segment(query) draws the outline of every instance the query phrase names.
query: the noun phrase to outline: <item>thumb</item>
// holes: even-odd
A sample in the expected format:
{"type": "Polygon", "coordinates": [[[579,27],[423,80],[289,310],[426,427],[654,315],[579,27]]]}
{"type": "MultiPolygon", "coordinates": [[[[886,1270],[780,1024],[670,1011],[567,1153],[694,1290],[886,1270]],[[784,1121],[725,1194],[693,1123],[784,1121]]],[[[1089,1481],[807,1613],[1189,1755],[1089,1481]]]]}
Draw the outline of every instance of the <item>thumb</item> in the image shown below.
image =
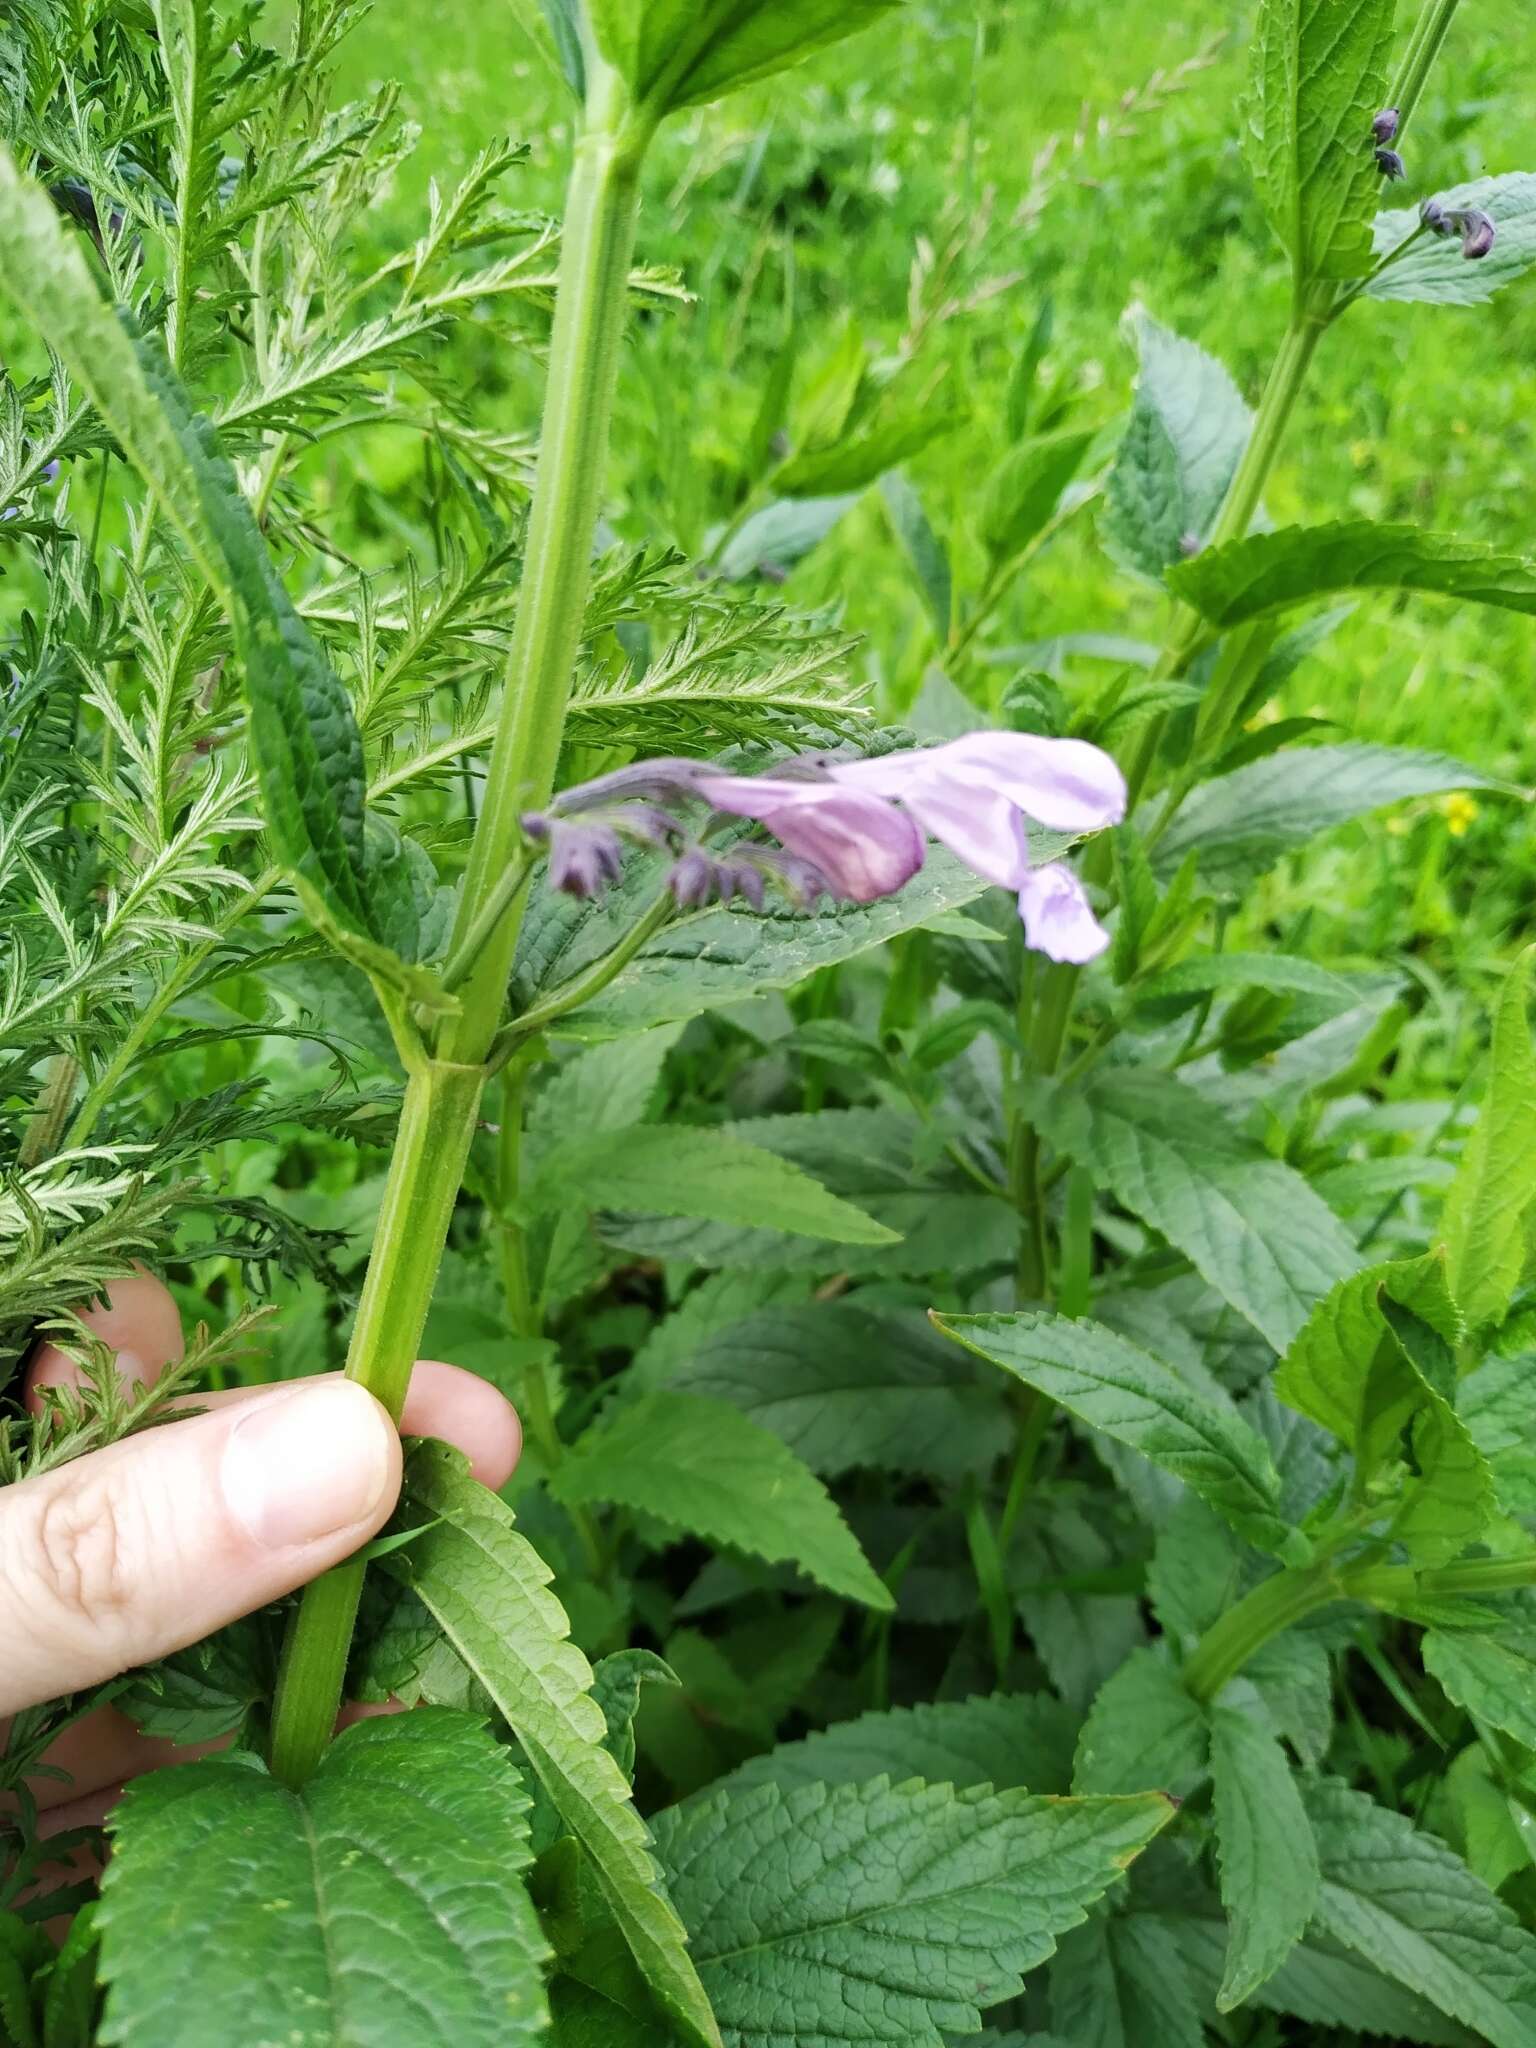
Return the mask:
{"type": "Polygon", "coordinates": [[[203,1638],[215,1629],[295,1588],[358,1549],[388,1517],[400,1483],[400,1441],[383,1408],[361,1387],[340,1378],[306,1382],[142,1434],[51,1472],[0,1490],[0,1714],[87,1687],[203,1638]]]}

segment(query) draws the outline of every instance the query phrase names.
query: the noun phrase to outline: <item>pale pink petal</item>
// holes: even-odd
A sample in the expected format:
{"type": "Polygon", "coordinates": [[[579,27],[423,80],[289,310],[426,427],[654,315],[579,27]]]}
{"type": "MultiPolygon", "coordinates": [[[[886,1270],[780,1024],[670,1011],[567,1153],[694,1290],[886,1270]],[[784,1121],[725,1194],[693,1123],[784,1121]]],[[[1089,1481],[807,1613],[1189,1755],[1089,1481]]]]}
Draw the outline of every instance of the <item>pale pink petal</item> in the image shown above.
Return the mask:
{"type": "Polygon", "coordinates": [[[1019,888],[1018,900],[1027,946],[1059,962],[1083,964],[1097,957],[1109,945],[1109,936],[1095,917],[1082,884],[1068,867],[1059,862],[1028,872],[1019,888]]]}
{"type": "Polygon", "coordinates": [[[808,861],[822,874],[835,894],[861,904],[895,893],[921,868],[926,853],[923,834],[913,819],[879,797],[826,782],[722,776],[700,779],[697,792],[718,810],[759,820],[788,851],[808,861]]]}
{"type": "Polygon", "coordinates": [[[1022,815],[1005,795],[979,786],[965,786],[943,776],[930,783],[916,781],[903,798],[905,809],[928,834],[948,847],[961,861],[989,882],[1017,889],[1029,866],[1028,846],[1022,815]]]}
{"type": "Polygon", "coordinates": [[[954,788],[984,788],[1001,794],[1026,815],[1050,829],[1073,833],[1097,830],[1119,822],[1125,814],[1127,794],[1123,776],[1110,755],[1086,741],[982,730],[930,749],[904,751],[869,760],[833,765],[828,772],[835,781],[879,795],[907,800],[942,783],[954,788]]]}

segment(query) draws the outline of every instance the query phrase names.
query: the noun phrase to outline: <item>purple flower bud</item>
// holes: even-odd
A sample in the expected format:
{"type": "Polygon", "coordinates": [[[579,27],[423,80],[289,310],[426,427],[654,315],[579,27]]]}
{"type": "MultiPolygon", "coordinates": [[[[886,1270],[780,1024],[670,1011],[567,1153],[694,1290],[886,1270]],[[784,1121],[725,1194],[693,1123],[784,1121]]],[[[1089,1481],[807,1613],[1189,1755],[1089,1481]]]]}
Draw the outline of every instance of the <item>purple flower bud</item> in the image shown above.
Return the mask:
{"type": "Polygon", "coordinates": [[[702,848],[692,845],[677,859],[667,877],[667,884],[678,906],[683,909],[699,908],[708,903],[716,892],[716,864],[702,848]]]}
{"type": "Polygon", "coordinates": [[[1377,113],[1372,120],[1371,131],[1374,142],[1379,145],[1390,144],[1396,137],[1400,123],[1400,114],[1398,108],[1387,108],[1377,113]]]}
{"type": "Polygon", "coordinates": [[[552,888],[583,898],[598,897],[622,875],[623,851],[619,835],[610,825],[599,823],[577,823],[556,819],[549,832],[548,878],[552,888]]]}
{"type": "Polygon", "coordinates": [[[1422,202],[1420,210],[1421,223],[1431,233],[1443,237],[1455,231],[1453,218],[1438,199],[1428,198],[1422,202]]]}
{"type": "Polygon", "coordinates": [[[519,822],[525,837],[538,844],[543,844],[549,837],[553,822],[549,816],[543,813],[530,812],[522,814],[519,822]]]}
{"type": "Polygon", "coordinates": [[[709,764],[676,757],[666,757],[636,762],[565,791],[555,798],[551,808],[559,815],[579,814],[633,799],[648,800],[665,804],[693,796],[700,777],[713,772],[709,764]]]}
{"type": "Polygon", "coordinates": [[[1180,556],[1185,559],[1190,559],[1199,554],[1203,546],[1203,542],[1199,533],[1189,529],[1181,535],[1178,545],[1180,556]]]}
{"type": "Polygon", "coordinates": [[[1466,260],[1479,260],[1487,256],[1493,248],[1496,236],[1496,226],[1491,216],[1481,208],[1467,208],[1456,216],[1456,221],[1462,232],[1462,254],[1466,260]]]}
{"type": "Polygon", "coordinates": [[[1401,155],[1393,149],[1382,147],[1375,150],[1375,158],[1376,168],[1388,182],[1400,181],[1406,177],[1406,168],[1401,155]]]}

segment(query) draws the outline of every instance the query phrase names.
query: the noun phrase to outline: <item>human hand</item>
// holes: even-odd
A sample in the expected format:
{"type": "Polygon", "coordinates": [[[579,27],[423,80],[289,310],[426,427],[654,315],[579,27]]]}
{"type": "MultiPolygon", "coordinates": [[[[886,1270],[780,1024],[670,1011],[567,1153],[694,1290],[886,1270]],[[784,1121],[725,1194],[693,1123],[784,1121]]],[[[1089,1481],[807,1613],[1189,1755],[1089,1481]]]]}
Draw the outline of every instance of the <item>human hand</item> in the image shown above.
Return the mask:
{"type": "MultiPolygon", "coordinates": [[[[0,1491],[0,1715],[80,1690],[184,1647],[301,1585],[353,1553],[379,1530],[393,1510],[401,1478],[400,1440],[384,1409],[360,1386],[331,1375],[191,1398],[201,1411],[0,1491]]],[[[110,1706],[75,1724],[48,1752],[46,1762],[69,1773],[68,1782],[42,1777],[33,1786],[48,1834],[99,1820],[127,1777],[188,1755],[171,1744],[147,1739],[110,1706]]],[[[451,1365],[424,1360],[414,1370],[401,1427],[407,1433],[445,1438],[466,1452],[476,1476],[494,1488],[510,1477],[522,1446],[517,1417],[488,1383],[451,1365]]],[[[86,1311],[81,1320],[115,1350],[124,1377],[147,1384],[183,1353],[179,1316],[166,1288],[146,1274],[114,1283],[109,1302],[86,1311]]],[[[77,1380],[77,1368],[55,1347],[43,1346],[27,1369],[27,1400],[35,1410],[40,1387],[77,1380]]]]}

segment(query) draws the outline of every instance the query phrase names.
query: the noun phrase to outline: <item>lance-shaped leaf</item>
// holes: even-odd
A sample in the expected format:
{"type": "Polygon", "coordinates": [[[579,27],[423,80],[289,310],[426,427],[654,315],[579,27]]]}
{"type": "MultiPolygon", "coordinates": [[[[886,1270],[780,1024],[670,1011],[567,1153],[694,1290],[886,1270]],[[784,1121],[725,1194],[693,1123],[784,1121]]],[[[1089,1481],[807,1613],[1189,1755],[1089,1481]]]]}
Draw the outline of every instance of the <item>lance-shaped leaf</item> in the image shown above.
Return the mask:
{"type": "Polygon", "coordinates": [[[1383,105],[1395,0],[1263,0],[1255,33],[1247,142],[1250,165],[1269,220],[1290,257],[1298,286],[1365,276],[1372,266],[1371,223],[1381,179],[1375,164],[1371,121],[1383,105]]]}
{"type": "Polygon", "coordinates": [[[1131,415],[1107,483],[1103,530],[1111,551],[1130,566],[1155,580],[1206,537],[1247,443],[1253,418],[1224,365],[1196,344],[1162,326],[1138,305],[1126,316],[1141,362],[1131,415]]]}
{"type": "Polygon", "coordinates": [[[1536,561],[1481,542],[1411,526],[1355,520],[1310,527],[1287,527],[1237,540],[1184,561],[1169,572],[1170,588],[1214,625],[1224,629],[1284,611],[1311,598],[1359,589],[1379,589],[1441,596],[1536,615],[1536,561]]]}
{"type": "Polygon", "coordinates": [[[383,969],[404,926],[413,921],[410,862],[398,858],[398,841],[370,849],[365,831],[363,750],[348,695],[287,596],[229,463],[218,453],[206,424],[194,419],[185,394],[153,343],[135,340],[100,296],[80,252],[41,189],[23,179],[10,155],[0,147],[0,282],[85,390],[194,556],[230,618],[245,675],[252,749],[260,779],[267,830],[314,913],[364,945],[368,964],[383,969]]]}
{"type": "Polygon", "coordinates": [[[1513,1622],[1498,1634],[1487,1629],[1438,1629],[1427,1632],[1422,1643],[1423,1662],[1450,1698],[1483,1721],[1507,1731],[1528,1748],[1536,1748],[1536,1629],[1513,1622]]]}
{"type": "Polygon", "coordinates": [[[1505,980],[1494,1018],[1489,1082],[1477,1123],[1466,1142],[1457,1175],[1448,1193],[1439,1231],[1447,1252],[1447,1276],[1452,1296],[1471,1329],[1480,1329],[1504,1315],[1521,1275],[1526,1253],[1525,1219],[1536,1191],[1536,1051],[1533,1047],[1528,1008],[1536,948],[1525,949],[1505,980]]]}
{"type": "Polygon", "coordinates": [[[114,1847],[99,1911],[109,2006],[100,2039],[124,2048],[337,2048],[337,2043],[389,2042],[397,2048],[514,2048],[543,2039],[547,2026],[542,1967],[549,1953],[519,1874],[529,1861],[528,1797],[509,1755],[472,1717],[428,1707],[409,1715],[363,1721],[342,1734],[301,1790],[288,1789],[251,1757],[209,1758],[137,1779],[113,1812],[114,1847]]]}
{"type": "Polygon", "coordinates": [[[657,1846],[728,2044],[748,2048],[793,2042],[812,2048],[861,2048],[877,2043],[939,2048],[943,2033],[975,2033],[980,2008],[1017,1995],[1024,1973],[1038,1965],[1171,1816],[1172,1804],[1159,1796],[1066,1800],[877,1779],[861,1785],[808,1785],[786,1794],[774,1785],[704,1796],[656,1818],[657,1846]]]}
{"type": "Polygon", "coordinates": [[[850,35],[901,5],[903,0],[587,0],[587,14],[596,45],[633,93],[658,118],[678,107],[706,102],[795,64],[813,51],[850,35]]]}
{"type": "Polygon", "coordinates": [[[643,1396],[606,1425],[589,1428],[551,1478],[551,1491],[566,1504],[618,1503],[680,1530],[776,1562],[791,1562],[828,1589],[884,1612],[894,1603],[819,1480],[779,1439],[730,1406],[693,1395],[659,1392],[643,1396]]]}
{"type": "Polygon", "coordinates": [[[1536,1936],[1440,1841],[1415,1829],[1410,1820],[1337,1783],[1325,1781],[1306,1791],[1306,1805],[1314,1828],[1322,1879],[1317,1925],[1450,2016],[1476,2029],[1495,2048],[1529,2048],[1536,2035],[1536,1936]]]}
{"type": "Polygon", "coordinates": [[[1097,1076],[1069,1089],[1043,1084],[1031,1092],[1030,1111],[1045,1137],[1188,1257],[1208,1282],[1280,1351],[1299,1330],[1317,1300],[1359,1263],[1352,1239],[1340,1221],[1296,1171],[1265,1153],[1231,1126],[1193,1089],[1161,1072],[1119,1072],[1097,1076]]]}
{"type": "Polygon", "coordinates": [[[933,1316],[938,1328],[1077,1416],[1180,1478],[1258,1547],[1277,1553],[1288,1547],[1292,1533],[1279,1508],[1279,1479],[1265,1444],[1216,1387],[1199,1391],[1167,1365],[1096,1323],[1036,1311],[1009,1315],[933,1316]]]}
{"type": "Polygon", "coordinates": [[[1452,790],[1498,786],[1477,770],[1449,756],[1419,750],[1351,743],[1292,749],[1275,758],[1255,761],[1197,786],[1155,849],[1158,871],[1171,874],[1193,853],[1202,877],[1210,886],[1233,891],[1320,833],[1393,802],[1452,790]]]}
{"type": "Polygon", "coordinates": [[[1419,208],[1393,209],[1377,214],[1373,232],[1377,261],[1401,250],[1366,286],[1369,295],[1379,299],[1465,306],[1483,302],[1536,264],[1536,173],[1514,172],[1474,180],[1436,192],[1434,198],[1448,211],[1476,208],[1488,213],[1497,228],[1492,250],[1479,260],[1465,258],[1460,235],[1434,236],[1421,229],[1419,208]]]}
{"type": "Polygon", "coordinates": [[[511,1510],[470,1478],[463,1457],[441,1444],[418,1445],[407,1463],[407,1497],[431,1519],[423,1534],[389,1558],[387,1568],[411,1585],[505,1717],[557,1812],[589,1856],[601,1890],[643,1975],[688,2042],[719,2048],[719,2032],[689,1956],[682,1925],[659,1885],[645,1826],[632,1802],[628,1782],[606,1745],[607,1725],[587,1660],[569,1638],[568,1620],[548,1589],[551,1573],[515,1528],[511,1510]]]}
{"type": "Polygon", "coordinates": [[[1273,1975],[1302,1936],[1316,1908],[1320,1882],[1316,1843],[1295,1779],[1277,1740],[1246,1712],[1220,1704],[1212,1710],[1211,1764],[1222,1898],[1229,1917],[1230,1933],[1224,1976],[1216,2004],[1224,2012],[1240,2004],[1273,1975]]]}

